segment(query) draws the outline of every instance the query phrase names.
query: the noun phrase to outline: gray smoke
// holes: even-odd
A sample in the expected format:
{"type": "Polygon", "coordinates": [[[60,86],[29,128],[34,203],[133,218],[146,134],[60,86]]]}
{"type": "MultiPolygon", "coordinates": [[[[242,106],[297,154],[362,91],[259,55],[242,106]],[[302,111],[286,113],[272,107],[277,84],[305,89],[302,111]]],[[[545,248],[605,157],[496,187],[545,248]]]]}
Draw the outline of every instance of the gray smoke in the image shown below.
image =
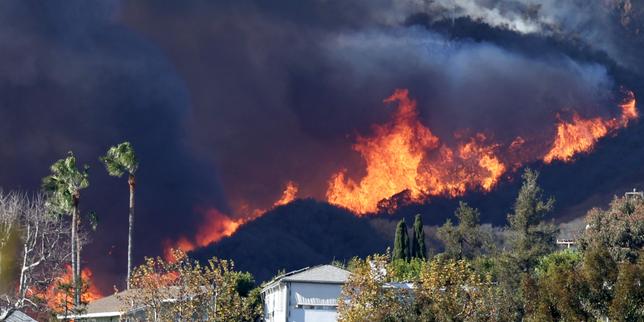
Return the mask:
{"type": "Polygon", "coordinates": [[[494,27],[508,29],[521,34],[535,34],[564,39],[570,42],[581,42],[593,49],[604,52],[622,66],[639,69],[642,63],[639,51],[644,40],[641,34],[643,8],[640,2],[627,0],[591,1],[578,0],[570,1],[544,0],[537,1],[525,0],[463,0],[451,1],[447,0],[409,1],[403,3],[413,3],[410,7],[417,12],[426,12],[434,19],[454,19],[460,17],[466,17],[480,21],[494,27]]]}

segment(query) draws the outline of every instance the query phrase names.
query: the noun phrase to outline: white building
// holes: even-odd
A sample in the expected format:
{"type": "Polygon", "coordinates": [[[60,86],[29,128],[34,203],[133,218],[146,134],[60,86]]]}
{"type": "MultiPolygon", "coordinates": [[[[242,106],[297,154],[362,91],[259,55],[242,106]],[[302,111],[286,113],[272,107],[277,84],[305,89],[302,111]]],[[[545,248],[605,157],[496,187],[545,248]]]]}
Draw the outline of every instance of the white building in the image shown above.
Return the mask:
{"type": "Polygon", "coordinates": [[[341,289],[351,272],[331,265],[321,265],[291,272],[277,277],[265,286],[262,290],[262,295],[264,306],[264,318],[266,322],[333,322],[337,320],[337,311],[338,299],[341,294],[341,289]]]}

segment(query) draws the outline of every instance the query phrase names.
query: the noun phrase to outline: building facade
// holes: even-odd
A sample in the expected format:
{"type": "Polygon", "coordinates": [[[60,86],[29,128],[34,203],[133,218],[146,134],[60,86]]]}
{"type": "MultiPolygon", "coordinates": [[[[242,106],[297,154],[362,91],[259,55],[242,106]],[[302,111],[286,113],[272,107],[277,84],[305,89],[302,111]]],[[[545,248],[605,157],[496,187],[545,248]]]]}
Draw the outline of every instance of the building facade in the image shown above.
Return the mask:
{"type": "Polygon", "coordinates": [[[350,273],[343,269],[330,265],[321,265],[295,271],[279,276],[267,284],[262,290],[262,295],[264,306],[264,321],[269,322],[337,322],[337,306],[343,284],[345,283],[350,273]]]}

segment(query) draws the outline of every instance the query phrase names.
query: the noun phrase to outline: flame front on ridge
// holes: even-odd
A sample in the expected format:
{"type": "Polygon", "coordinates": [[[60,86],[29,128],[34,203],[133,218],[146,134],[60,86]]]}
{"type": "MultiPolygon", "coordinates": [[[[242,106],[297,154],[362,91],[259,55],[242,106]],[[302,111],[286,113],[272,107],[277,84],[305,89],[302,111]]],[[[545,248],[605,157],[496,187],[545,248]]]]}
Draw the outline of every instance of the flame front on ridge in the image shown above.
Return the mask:
{"type": "MultiPolygon", "coordinates": [[[[491,191],[506,172],[516,170],[528,162],[541,161],[548,164],[556,160],[571,162],[576,154],[589,152],[602,137],[627,126],[629,122],[639,117],[634,94],[628,90],[621,106],[621,116],[604,120],[600,117],[584,118],[574,112],[570,121],[559,120],[555,125],[555,135],[551,142],[518,135],[510,142],[501,143],[492,141],[493,137],[485,133],[476,133],[469,136],[455,135],[456,143],[448,144],[419,121],[416,101],[410,98],[408,89],[397,89],[383,102],[387,104],[396,104],[392,118],[389,122],[374,125],[370,136],[358,136],[353,148],[365,162],[365,175],[358,180],[349,177],[346,169],[339,169],[330,177],[326,191],[326,200],[330,203],[349,209],[359,216],[379,212],[381,207],[395,207],[395,202],[385,202],[396,196],[401,196],[413,202],[420,202],[431,196],[457,197],[471,190],[491,191]]],[[[263,215],[267,209],[245,207],[236,219],[212,208],[204,213],[204,219],[194,236],[184,236],[174,241],[165,241],[166,259],[171,248],[177,248],[186,251],[205,246],[233,234],[243,225],[263,215]]],[[[273,203],[272,207],[284,205],[296,199],[300,188],[295,182],[288,181],[281,197],[273,203]]]]}
{"type": "Polygon", "coordinates": [[[392,120],[384,124],[373,126],[373,135],[366,137],[359,136],[353,148],[362,156],[366,164],[366,175],[358,181],[347,177],[346,169],[338,171],[331,176],[326,194],[328,202],[347,208],[360,215],[377,212],[379,202],[407,190],[412,201],[420,201],[429,196],[459,196],[470,190],[490,191],[506,171],[516,169],[527,162],[538,160],[549,163],[555,160],[570,161],[576,154],[590,151],[599,139],[620,128],[626,127],[631,120],[638,118],[634,95],[630,90],[621,106],[621,116],[606,120],[600,117],[585,119],[574,113],[571,122],[560,121],[556,126],[556,134],[551,146],[537,143],[545,151],[523,148],[528,139],[518,136],[506,145],[491,142],[485,133],[477,133],[471,137],[460,140],[455,146],[450,146],[435,135],[419,121],[415,101],[409,98],[408,89],[398,89],[384,103],[398,103],[392,120]]]}
{"type": "Polygon", "coordinates": [[[402,191],[408,190],[412,199],[417,200],[429,195],[439,195],[458,196],[470,189],[479,188],[488,191],[498,182],[499,178],[505,171],[506,167],[496,155],[498,145],[488,144],[486,134],[480,133],[452,148],[444,143],[419,121],[415,101],[410,99],[408,89],[398,89],[384,103],[398,103],[391,122],[373,127],[374,135],[370,137],[359,137],[353,149],[361,154],[366,163],[366,176],[357,182],[346,176],[346,171],[340,170],[331,177],[326,195],[327,199],[330,203],[345,207],[359,214],[375,212],[379,201],[390,197],[402,191]]]}

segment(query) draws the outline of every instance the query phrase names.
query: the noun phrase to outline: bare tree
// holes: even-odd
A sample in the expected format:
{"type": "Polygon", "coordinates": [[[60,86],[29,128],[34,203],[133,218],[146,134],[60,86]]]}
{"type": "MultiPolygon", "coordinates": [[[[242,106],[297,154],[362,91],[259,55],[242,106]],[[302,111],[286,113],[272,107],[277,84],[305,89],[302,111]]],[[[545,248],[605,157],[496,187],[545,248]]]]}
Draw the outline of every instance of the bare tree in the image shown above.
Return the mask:
{"type": "Polygon", "coordinates": [[[7,194],[0,194],[0,218],[13,218],[13,226],[17,233],[19,241],[19,256],[16,262],[18,270],[18,277],[14,285],[3,297],[4,301],[2,311],[29,307],[33,310],[38,311],[46,310],[46,299],[42,296],[54,281],[55,277],[62,273],[71,254],[67,251],[71,239],[65,222],[58,216],[51,215],[47,209],[44,196],[40,194],[31,197],[23,193],[12,192],[7,194]]]}
{"type": "Polygon", "coordinates": [[[61,219],[49,214],[42,195],[36,195],[32,200],[23,195],[23,202],[22,213],[20,217],[21,237],[23,246],[18,293],[18,306],[24,306],[28,300],[29,288],[48,286],[57,272],[62,272],[70,254],[66,250],[69,245],[69,232],[61,219]]]}

